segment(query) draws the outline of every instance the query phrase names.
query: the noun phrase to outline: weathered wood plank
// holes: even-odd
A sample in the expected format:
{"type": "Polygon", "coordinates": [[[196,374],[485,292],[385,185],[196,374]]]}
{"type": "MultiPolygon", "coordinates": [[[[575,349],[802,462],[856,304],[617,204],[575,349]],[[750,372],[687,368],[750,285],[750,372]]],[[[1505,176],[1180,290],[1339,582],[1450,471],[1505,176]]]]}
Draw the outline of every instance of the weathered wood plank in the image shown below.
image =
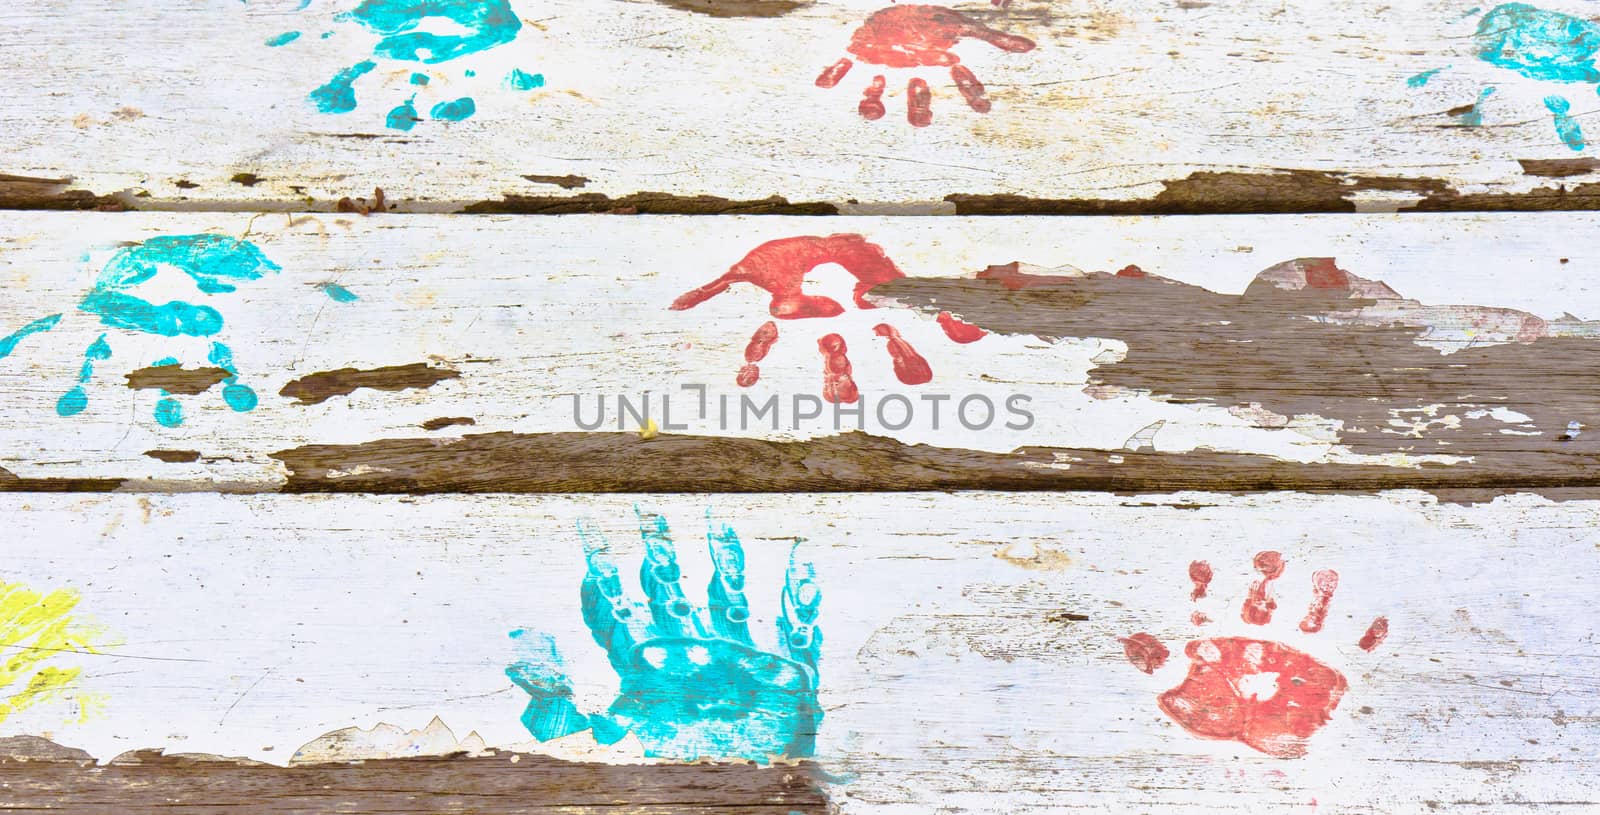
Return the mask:
{"type": "Polygon", "coordinates": [[[54,208],[329,208],[382,187],[403,211],[488,211],[1125,213],[1594,208],[1598,198],[1582,126],[1596,110],[1595,27],[1584,0],[1541,0],[1536,5],[1360,1],[1336,5],[1300,0],[1250,7],[1144,0],[1063,5],[1034,0],[930,6],[869,2],[692,1],[462,0],[430,5],[440,16],[418,19],[383,0],[145,3],[135,13],[109,0],[17,4],[0,13],[0,71],[13,78],[0,127],[6,150],[0,205],[54,208]],[[911,110],[915,98],[931,99],[927,115],[911,110]],[[862,96],[883,75],[882,97],[862,96]]]}
{"type": "Polygon", "coordinates": [[[1592,215],[1106,219],[1077,223],[1069,236],[1049,219],[839,219],[820,234],[809,219],[672,219],[13,213],[0,257],[0,407],[6,418],[0,490],[677,491],[944,489],[1325,490],[1427,489],[1455,498],[1531,489],[1554,495],[1596,487],[1600,387],[1594,348],[1600,293],[1586,283],[1600,256],[1569,238],[1600,226],[1592,215]]]}
{"type": "MultiPolygon", "coordinates": [[[[450,496],[0,495],[7,526],[6,582],[79,593],[73,624],[95,627],[90,653],[52,652],[39,666],[83,669],[64,696],[10,715],[3,733],[37,734],[104,759],[144,747],[294,765],[288,770],[132,753],[94,776],[40,763],[0,765],[9,806],[76,800],[144,777],[129,803],[203,781],[214,800],[239,789],[287,807],[314,780],[331,799],[376,812],[405,798],[430,811],[536,811],[559,802],[583,810],[589,783],[616,783],[617,804],[707,806],[675,783],[763,812],[778,799],[817,812],[822,793],[843,812],[1296,811],[1315,805],[1335,811],[1586,811],[1599,806],[1595,617],[1584,613],[1595,579],[1595,501],[1554,504],[1527,495],[1466,508],[1424,498],[1272,496],[930,493],[883,495],[450,496]],[[643,601],[638,568],[647,555],[636,506],[670,521],[687,603],[714,610],[717,568],[702,537],[707,510],[741,540],[752,650],[783,655],[776,622],[806,618],[817,631],[814,767],[637,768],[635,764],[783,742],[720,708],[717,726],[749,741],[698,742],[684,714],[634,708],[623,741],[601,748],[587,727],[540,744],[519,719],[532,697],[506,678],[557,664],[578,712],[597,713],[628,692],[648,661],[616,667],[598,642],[613,641],[583,607],[584,542],[604,537],[626,593],[643,601]],[[1302,732],[1270,738],[1274,716],[1260,711],[1249,728],[1231,733],[1227,707],[1189,663],[1209,639],[1240,636],[1317,660],[1249,670],[1234,679],[1247,695],[1300,701],[1302,732]],[[1287,565],[1265,591],[1277,610],[1264,627],[1245,622],[1269,605],[1247,602],[1274,550],[1287,565]],[[327,761],[499,750],[460,764],[375,762],[343,768],[327,761]],[[783,596],[799,575],[821,591],[807,617],[783,596]],[[1311,613],[1322,569],[1338,572],[1323,618],[1311,613]],[[1171,651],[1164,663],[1132,645],[1145,633],[1171,651]],[[1324,724],[1315,693],[1341,685],[1324,724]],[[678,716],[676,737],[649,728],[654,716],[678,716]],[[1387,639],[1359,647],[1378,617],[1387,620],[1387,639]]],[[[730,647],[712,612],[700,612],[693,640],[712,650],[730,647]]],[[[689,677],[672,692],[696,700],[689,677]]]]}

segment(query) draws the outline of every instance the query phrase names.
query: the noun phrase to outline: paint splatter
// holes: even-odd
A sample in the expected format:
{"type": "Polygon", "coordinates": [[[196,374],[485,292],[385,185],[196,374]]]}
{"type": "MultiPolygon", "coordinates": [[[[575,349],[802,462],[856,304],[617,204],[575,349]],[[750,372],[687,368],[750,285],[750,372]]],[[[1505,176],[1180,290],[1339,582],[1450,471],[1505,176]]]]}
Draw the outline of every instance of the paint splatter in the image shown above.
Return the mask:
{"type": "Polygon", "coordinates": [[[936,321],[949,339],[959,344],[969,344],[983,338],[988,333],[981,328],[965,322],[955,317],[948,311],[940,311],[936,317],[936,321]]]}
{"type": "Polygon", "coordinates": [[[543,87],[545,83],[544,75],[537,73],[531,74],[520,69],[513,69],[506,78],[506,86],[514,90],[527,91],[543,87]]]}
{"type": "Polygon", "coordinates": [[[385,124],[387,128],[395,130],[408,131],[415,127],[417,123],[421,121],[420,115],[415,106],[415,95],[390,110],[386,116],[385,124]]]}
{"type": "Polygon", "coordinates": [[[1171,653],[1158,639],[1148,633],[1140,632],[1121,640],[1127,660],[1137,668],[1147,674],[1152,674],[1166,663],[1171,653]]]}
{"type": "Polygon", "coordinates": [[[1213,571],[1209,563],[1203,560],[1195,560],[1189,565],[1188,574],[1193,585],[1191,593],[1191,601],[1196,601],[1207,596],[1208,587],[1213,578],[1213,571]]]}
{"type": "Polygon", "coordinates": [[[1461,127],[1480,127],[1483,122],[1483,105],[1497,90],[1492,87],[1486,87],[1481,90],[1476,101],[1470,105],[1452,109],[1448,112],[1461,127]]]}
{"type": "Polygon", "coordinates": [[[462,97],[457,99],[440,102],[433,106],[430,111],[430,115],[436,120],[451,121],[462,121],[472,116],[476,111],[475,101],[469,97],[462,97]]]}
{"type": "Polygon", "coordinates": [[[55,327],[63,315],[55,314],[32,321],[11,334],[0,338],[0,360],[11,354],[22,340],[31,335],[48,331],[55,327]]]}
{"type": "Polygon", "coordinates": [[[87,718],[99,704],[99,698],[75,691],[83,669],[49,664],[66,654],[95,654],[102,645],[103,632],[75,613],[81,597],[69,588],[40,593],[21,584],[0,582],[0,650],[5,656],[0,664],[0,723],[13,714],[42,703],[69,698],[77,703],[79,719],[87,718]]]}
{"type": "Polygon", "coordinates": [[[355,81],[376,67],[376,62],[367,60],[340,71],[326,83],[311,91],[310,98],[320,112],[333,114],[346,113],[355,110],[357,103],[353,85],[355,81]]]}
{"type": "Polygon", "coordinates": [[[1299,630],[1308,633],[1316,633],[1321,631],[1325,623],[1331,602],[1338,585],[1339,578],[1336,571],[1329,569],[1315,571],[1312,576],[1313,598],[1306,614],[1299,624],[1299,630]]]}
{"type": "MultiPolygon", "coordinates": [[[[208,296],[234,292],[239,283],[256,280],[281,268],[264,256],[254,244],[226,236],[209,234],[154,237],[140,244],[119,250],[105,265],[92,288],[79,303],[78,310],[96,317],[103,326],[165,337],[212,337],[222,330],[224,321],[221,312],[211,306],[176,299],[159,305],[136,295],[135,290],[165,267],[186,273],[198,290],[208,296]]],[[[112,349],[103,333],[84,352],[76,384],[58,399],[55,412],[64,418],[82,413],[90,404],[85,386],[92,379],[96,364],[112,358],[112,349]]],[[[222,395],[225,402],[235,411],[246,412],[258,405],[253,389],[239,382],[232,349],[220,341],[211,342],[207,362],[227,372],[222,395]]],[[[155,419],[164,426],[173,427],[183,423],[182,406],[164,391],[155,409],[155,419]]],[[[155,365],[178,365],[178,359],[166,356],[155,365]]]]}
{"type": "Polygon", "coordinates": [[[336,283],[329,282],[323,284],[319,287],[321,291],[334,301],[341,303],[349,303],[358,300],[358,296],[346,288],[336,283]]]}
{"type": "Polygon", "coordinates": [[[1389,632],[1389,624],[1387,618],[1380,616],[1374,620],[1358,642],[1358,647],[1367,652],[1374,651],[1386,638],[1389,632]]]}
{"type": "MultiPolygon", "coordinates": [[[[1529,78],[1546,82],[1600,84],[1600,73],[1595,64],[1596,55],[1600,52],[1600,26],[1582,18],[1543,9],[1524,3],[1506,3],[1493,8],[1480,19],[1472,40],[1476,56],[1482,61],[1529,78]]],[[[1574,151],[1585,149],[1586,143],[1578,123],[1570,114],[1571,102],[1563,96],[1549,95],[1542,100],[1552,115],[1552,124],[1560,140],[1574,151]]],[[[1471,107],[1447,111],[1466,127],[1481,126],[1483,119],[1481,105],[1494,90],[1488,87],[1471,107]]],[[[1444,69],[1435,69],[1412,77],[1407,84],[1414,88],[1424,87],[1433,75],[1444,69]]]]}
{"type": "MultiPolygon", "coordinates": [[[[475,55],[514,41],[523,25],[507,0],[365,0],[355,8],[335,15],[337,22],[354,23],[379,37],[373,48],[373,57],[388,60],[437,64],[475,55]],[[439,33],[427,28],[446,28],[451,33],[439,33]]],[[[324,113],[350,113],[358,106],[354,85],[358,79],[378,66],[369,59],[343,70],[310,94],[311,101],[324,113]]],[[[461,121],[473,115],[477,106],[471,96],[438,101],[431,108],[431,118],[443,121],[461,121]]],[[[385,118],[385,127],[406,132],[419,123],[414,97],[390,109],[385,118]]],[[[414,86],[426,88],[431,80],[426,74],[413,71],[408,82],[414,86]]],[[[536,78],[542,86],[543,77],[514,70],[530,83],[536,78]]],[[[469,78],[476,76],[476,71],[467,68],[462,75],[469,78]]]]}
{"type": "Polygon", "coordinates": [[[1547,108],[1551,112],[1554,126],[1558,135],[1569,148],[1575,151],[1582,151],[1586,145],[1580,125],[1573,117],[1569,115],[1571,104],[1566,98],[1555,95],[1545,97],[1544,102],[1547,108]]]}
{"type": "Polygon", "coordinates": [[[852,377],[852,366],[847,355],[847,346],[843,338],[837,333],[830,333],[818,339],[818,347],[823,357],[823,397],[826,401],[834,403],[853,403],[859,399],[859,391],[852,377]]]}
{"type": "MultiPolygon", "coordinates": [[[[769,293],[768,312],[779,320],[827,318],[843,315],[846,307],[829,297],[804,292],[805,275],[823,264],[838,264],[857,279],[852,299],[859,309],[876,308],[865,298],[868,291],[881,283],[905,277],[881,248],[858,234],[837,234],[828,236],[804,236],[772,240],[758,246],[717,279],[679,296],[669,307],[678,311],[690,309],[720,294],[736,283],[751,284],[769,293]]],[[[844,338],[831,332],[818,340],[824,361],[824,397],[832,401],[855,402],[859,393],[850,375],[851,368],[844,338]]],[[[933,378],[929,364],[897,330],[885,323],[874,328],[876,335],[885,339],[898,378],[907,385],[923,384],[933,378]]],[[[777,323],[768,320],[757,332],[746,349],[746,362],[735,379],[740,386],[749,387],[759,380],[759,362],[779,337],[777,323]]],[[[974,342],[985,332],[945,314],[938,320],[948,337],[957,342],[974,342]]]]}
{"type": "MultiPolygon", "coordinates": [[[[1311,737],[1330,720],[1348,686],[1342,673],[1308,654],[1283,643],[1242,637],[1192,639],[1183,649],[1190,662],[1185,678],[1176,686],[1158,695],[1158,706],[1189,733],[1204,738],[1234,741],[1274,757],[1293,758],[1305,755],[1311,737]]],[[[1262,577],[1252,584],[1245,605],[1244,622],[1260,625],[1270,620],[1273,607],[1269,584],[1283,574],[1287,565],[1279,552],[1264,551],[1256,555],[1252,564],[1262,577]]],[[[1322,631],[1338,581],[1338,574],[1326,568],[1312,573],[1312,601],[1298,628],[1309,635],[1322,631]]],[[[1152,635],[1140,633],[1121,640],[1127,660],[1146,673],[1152,673],[1167,659],[1167,648],[1152,635]]],[[[1213,573],[1208,563],[1196,559],[1189,567],[1192,601],[1204,597],[1213,573]]],[[[1360,640],[1360,647],[1371,652],[1387,634],[1387,619],[1379,617],[1360,640]]],[[[1191,622],[1197,626],[1210,622],[1200,611],[1191,613],[1191,622]]]]}
{"type": "Polygon", "coordinates": [[[1495,7],[1480,20],[1474,39],[1478,57],[1487,62],[1537,80],[1564,82],[1600,83],[1600,74],[1595,65],[1595,56],[1600,50],[1600,28],[1587,20],[1521,3],[1509,3],[1495,7]]]}
{"type": "Polygon", "coordinates": [[[714,568],[704,608],[694,608],[681,586],[682,575],[664,518],[642,514],[640,531],[646,553],[639,572],[645,603],[628,598],[604,540],[580,524],[588,565],[580,593],[585,623],[622,681],[618,695],[605,713],[581,713],[558,647],[550,637],[521,630],[510,633],[520,652],[505,673],[531,697],[521,722],[537,740],[546,741],[589,729],[596,742],[611,745],[631,732],[639,739],[647,756],[689,761],[705,758],[737,758],[761,762],[812,755],[822,713],[817,700],[817,667],[822,639],[817,623],[821,597],[812,567],[790,556],[777,626],[779,648],[769,652],[756,648],[749,628],[750,610],[745,597],[744,550],[733,528],[711,523],[706,539],[714,568]]]}
{"type": "Polygon", "coordinates": [[[1410,77],[1406,80],[1406,84],[1412,88],[1420,88],[1426,86],[1433,77],[1442,71],[1447,69],[1452,66],[1445,66],[1421,72],[1410,77]]]}
{"type": "Polygon", "coordinates": [[[288,31],[267,39],[265,43],[268,47],[280,47],[293,42],[300,38],[302,32],[296,31],[288,31]]]}
{"type": "Polygon", "coordinates": [[[928,362],[909,343],[904,340],[896,329],[886,323],[880,323],[874,327],[875,334],[887,340],[887,350],[891,357],[893,369],[900,382],[909,385],[920,385],[931,381],[932,373],[928,362]]]}
{"type": "Polygon", "coordinates": [[[746,363],[739,371],[735,382],[742,387],[750,387],[758,381],[760,373],[758,363],[765,358],[778,336],[778,330],[775,322],[769,320],[756,330],[747,346],[745,352],[746,363]]]}
{"type": "Polygon", "coordinates": [[[1241,610],[1241,617],[1245,623],[1255,625],[1264,625],[1269,622],[1277,606],[1271,592],[1271,582],[1283,574],[1285,564],[1280,553],[1273,551],[1262,551],[1255,556],[1253,562],[1254,567],[1262,576],[1253,582],[1241,610]]]}
{"type": "MultiPolygon", "coordinates": [[[[1021,53],[1033,50],[1035,43],[1029,39],[995,30],[953,9],[929,5],[896,5],[876,11],[854,32],[847,51],[865,63],[897,69],[932,67],[948,67],[953,82],[971,109],[979,114],[989,112],[991,106],[982,84],[951,49],[966,38],[978,39],[1008,53],[1021,53]]],[[[907,83],[907,120],[913,127],[925,127],[932,123],[931,91],[925,78],[914,75],[907,83]]],[[[871,81],[858,108],[860,115],[869,120],[881,118],[885,111],[881,99],[886,83],[885,76],[877,75],[871,81]]],[[[846,57],[825,68],[814,82],[820,88],[834,88],[854,66],[852,60],[846,57]]]]}

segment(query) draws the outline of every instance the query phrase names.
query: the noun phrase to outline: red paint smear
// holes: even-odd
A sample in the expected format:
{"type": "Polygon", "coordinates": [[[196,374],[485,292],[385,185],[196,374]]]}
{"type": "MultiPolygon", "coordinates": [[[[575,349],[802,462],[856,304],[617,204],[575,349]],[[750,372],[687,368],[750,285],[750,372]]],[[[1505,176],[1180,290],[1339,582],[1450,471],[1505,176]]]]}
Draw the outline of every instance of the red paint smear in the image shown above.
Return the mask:
{"type": "Polygon", "coordinates": [[[1130,663],[1146,674],[1151,674],[1165,664],[1170,655],[1169,650],[1158,640],[1148,633],[1140,632],[1126,638],[1120,638],[1126,657],[1130,663]]]}
{"type": "Polygon", "coordinates": [[[1207,615],[1200,611],[1195,611],[1191,613],[1190,621],[1194,626],[1202,626],[1210,623],[1211,619],[1207,615]]]}
{"type": "Polygon", "coordinates": [[[1008,52],[1019,53],[1032,50],[1036,43],[1026,38],[1000,32],[949,8],[927,5],[896,5],[876,11],[854,33],[847,51],[870,63],[897,68],[932,66],[952,66],[960,62],[960,58],[950,50],[964,38],[975,38],[1008,52]]]}
{"type": "Polygon", "coordinates": [[[1361,649],[1370,652],[1376,649],[1386,638],[1389,631],[1388,618],[1380,616],[1374,620],[1357,644],[1361,649]]]}
{"type": "Polygon", "coordinates": [[[1148,277],[1148,274],[1138,266],[1130,264],[1116,273],[1116,277],[1141,279],[1148,277]]]}
{"type": "Polygon", "coordinates": [[[1201,560],[1195,560],[1189,565],[1188,574],[1194,585],[1191,595],[1191,601],[1197,601],[1206,596],[1209,584],[1213,578],[1213,571],[1208,562],[1201,560]]]}
{"type": "Polygon", "coordinates": [[[1315,289],[1348,289],[1350,285],[1350,278],[1347,272],[1338,268],[1333,258],[1308,259],[1304,268],[1304,273],[1307,287],[1315,289]]]}
{"type": "Polygon", "coordinates": [[[959,344],[968,344],[976,341],[987,335],[986,331],[979,327],[965,322],[953,316],[947,311],[941,311],[936,318],[938,323],[948,338],[959,344]]]}
{"type": "Polygon", "coordinates": [[[1277,604],[1271,595],[1270,583],[1284,572],[1284,562],[1280,553],[1268,550],[1259,553],[1253,558],[1254,567],[1262,574],[1262,578],[1253,582],[1248,595],[1243,604],[1241,615],[1244,622],[1254,625],[1264,625],[1269,622],[1277,604]]]}
{"type": "Polygon", "coordinates": [[[740,387],[750,387],[759,380],[759,367],[756,363],[764,358],[778,337],[778,330],[775,322],[768,320],[753,335],[745,350],[746,365],[741,368],[735,380],[740,387]]]}
{"type": "Polygon", "coordinates": [[[843,338],[837,333],[831,333],[818,339],[818,346],[824,357],[824,375],[823,396],[826,401],[833,403],[854,403],[859,399],[859,393],[851,375],[852,367],[847,356],[847,347],[843,338]]]}
{"type": "Polygon", "coordinates": [[[814,82],[818,87],[827,88],[835,87],[838,83],[849,71],[853,65],[852,61],[847,58],[841,58],[840,60],[822,71],[814,82]]]}
{"type": "Polygon", "coordinates": [[[964,66],[959,64],[951,67],[951,75],[958,89],[972,110],[978,113],[988,113],[991,108],[991,103],[985,96],[985,88],[972,72],[964,66]]]}
{"type": "Polygon", "coordinates": [[[1291,758],[1305,755],[1308,738],[1330,719],[1348,685],[1342,674],[1305,653],[1276,642],[1239,638],[1217,638],[1189,642],[1184,649],[1192,664],[1184,681],[1158,698],[1161,709],[1187,731],[1200,737],[1235,741],[1274,757],[1291,758]],[[1261,674],[1276,674],[1275,693],[1265,699],[1243,696],[1240,681],[1261,674]]]}
{"type": "Polygon", "coordinates": [[[858,106],[858,113],[867,120],[876,120],[882,118],[886,112],[886,108],[882,101],[882,96],[886,86],[886,78],[882,75],[876,75],[869,86],[863,90],[863,97],[858,106]]]}
{"type": "Polygon", "coordinates": [[[1312,578],[1313,588],[1313,598],[1306,614],[1299,625],[1300,630],[1307,633],[1316,633],[1321,631],[1327,616],[1332,598],[1337,588],[1339,579],[1337,572],[1329,569],[1315,571],[1312,578]]]}
{"type": "Polygon", "coordinates": [[[771,294],[769,313],[779,319],[831,317],[843,313],[844,308],[832,298],[806,294],[801,290],[805,275],[818,266],[828,263],[839,264],[860,281],[854,288],[854,302],[860,309],[874,308],[864,297],[873,286],[905,276],[878,245],[868,242],[860,234],[837,234],[828,236],[800,236],[769,241],[758,246],[716,280],[682,295],[671,304],[671,310],[686,310],[702,303],[736,283],[750,283],[771,294]]]}
{"type": "Polygon", "coordinates": [[[927,361],[900,334],[896,329],[885,323],[880,323],[873,328],[876,335],[887,338],[888,342],[887,349],[892,359],[895,374],[902,383],[909,385],[924,384],[932,379],[931,369],[927,361]]]}
{"type": "Polygon", "coordinates": [[[915,127],[925,127],[932,123],[932,115],[930,107],[931,101],[931,93],[925,80],[919,77],[914,77],[908,81],[907,94],[907,117],[910,124],[915,127]]]}

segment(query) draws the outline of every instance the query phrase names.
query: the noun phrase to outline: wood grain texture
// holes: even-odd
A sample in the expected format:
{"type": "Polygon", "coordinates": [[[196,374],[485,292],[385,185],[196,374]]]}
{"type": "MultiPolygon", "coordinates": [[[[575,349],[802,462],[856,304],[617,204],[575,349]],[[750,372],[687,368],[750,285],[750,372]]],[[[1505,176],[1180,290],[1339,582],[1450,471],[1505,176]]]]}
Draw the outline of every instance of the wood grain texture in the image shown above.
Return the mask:
{"type": "MultiPolygon", "coordinates": [[[[78,690],[106,700],[84,721],[63,722],[71,701],[14,714],[3,726],[106,757],[138,748],[239,757],[280,766],[241,769],[143,753],[92,774],[30,764],[0,770],[28,802],[65,790],[78,798],[148,778],[128,803],[204,781],[226,790],[232,776],[264,799],[310,787],[393,791],[423,806],[470,808],[451,794],[501,789],[530,773],[589,771],[560,801],[582,805],[581,791],[631,766],[627,796],[659,784],[626,741],[600,756],[586,731],[540,745],[517,721],[527,698],[502,673],[517,651],[507,632],[528,627],[554,638],[582,709],[601,710],[618,692],[618,677],[586,627],[579,597],[585,559],[575,524],[585,518],[608,540],[630,594],[643,554],[636,509],[661,513],[672,525],[688,600],[700,606],[712,564],[702,539],[707,510],[742,538],[756,647],[775,648],[780,589],[791,554],[813,564],[822,596],[816,781],[840,812],[1262,811],[1427,812],[1588,811],[1599,799],[1595,618],[1582,612],[1595,580],[1595,501],[1553,503],[1523,495],[1468,509],[1414,497],[1223,496],[1196,492],[1125,498],[1083,493],[1030,494],[503,496],[0,496],[8,526],[7,579],[80,590],[80,610],[118,638],[98,654],[60,655],[59,664],[85,666],[78,690]],[[1184,642],[1228,635],[1257,637],[1305,651],[1342,675],[1349,688],[1298,758],[1277,758],[1232,740],[1196,738],[1157,704],[1185,675],[1184,642]],[[516,750],[524,759],[435,760],[294,769],[342,743],[438,743],[436,715],[464,738],[460,751],[516,750]],[[1270,590],[1278,612],[1264,628],[1241,621],[1258,551],[1272,549],[1288,564],[1270,590]],[[1171,659],[1148,676],[1129,663],[1121,640],[1144,631],[1171,648],[1171,659]],[[1316,569],[1340,575],[1322,631],[1301,631],[1316,569]],[[1377,616],[1389,620],[1389,637],[1369,652],[1356,643],[1377,616]],[[1211,564],[1207,595],[1192,601],[1191,560],[1211,564]],[[381,722],[419,730],[380,737],[381,722]],[[371,730],[330,739],[321,734],[352,726],[371,730]]],[[[751,808],[770,790],[808,800],[804,779],[737,769],[701,793],[749,788],[751,808]]],[[[515,811],[515,798],[479,800],[485,811],[515,811]]],[[[665,768],[686,777],[709,768],[665,768]]]]}
{"type": "Polygon", "coordinates": [[[678,765],[649,767],[579,763],[519,754],[398,758],[288,768],[205,755],[163,755],[159,750],[129,751],[98,767],[87,753],[43,758],[23,752],[0,758],[0,776],[9,809],[91,815],[112,809],[128,813],[166,813],[175,810],[209,813],[364,813],[379,815],[414,813],[509,815],[616,813],[651,815],[735,813],[753,815],[808,815],[830,811],[820,790],[807,783],[806,768],[678,765]]]}
{"type": "Polygon", "coordinates": [[[1592,215],[1365,216],[1108,219],[1079,222],[1068,237],[1047,219],[835,219],[833,238],[802,218],[661,219],[302,216],[14,213],[8,219],[0,276],[10,295],[0,306],[0,404],[9,426],[0,455],[12,489],[85,486],[131,490],[326,491],[656,491],[1004,489],[1322,491],[1418,488],[1471,499],[1528,489],[1554,495],[1594,487],[1599,399],[1593,360],[1600,296],[1585,282],[1600,258],[1567,237],[1596,227],[1592,215]],[[206,294],[179,256],[151,262],[152,279],[106,290],[105,272],[166,251],[176,241],[262,259],[258,277],[206,294]],[[132,329],[96,310],[113,295],[219,315],[195,336],[132,329]],[[718,278],[780,268],[799,292],[781,305],[776,284],[718,278]],[[856,402],[824,400],[848,386],[856,402]]]}
{"type": "MultiPolygon", "coordinates": [[[[1284,2],[1258,8],[1156,0],[1063,6],[1035,0],[957,3],[940,22],[917,22],[909,39],[952,39],[921,67],[887,67],[848,49],[883,1],[797,2],[514,0],[515,30],[493,47],[448,58],[381,51],[380,34],[347,15],[355,2],[146,3],[133,13],[105,0],[13,6],[0,19],[0,69],[18,78],[0,125],[8,149],[0,205],[15,207],[168,209],[271,208],[331,210],[380,186],[396,211],[779,213],[1125,213],[1595,208],[1594,168],[1576,163],[1552,177],[1549,163],[1582,157],[1544,99],[1565,99],[1567,120],[1580,126],[1600,105],[1580,68],[1593,53],[1553,57],[1570,71],[1554,80],[1483,56],[1497,54],[1495,6],[1456,2],[1284,2]],[[348,112],[321,113],[312,97],[334,77],[371,59],[372,67],[349,80],[348,112]],[[980,114],[964,103],[946,54],[953,54],[987,93],[980,114]],[[927,82],[931,125],[910,126],[911,78],[927,82]],[[858,111],[875,75],[886,76],[882,119],[866,120],[858,111]],[[443,122],[431,107],[462,98],[476,100],[470,119],[443,122]],[[857,64],[831,88],[818,87],[820,72],[849,55],[857,64]]],[[[1581,30],[1588,10],[1582,0],[1542,0],[1540,8],[1581,30]]],[[[1567,46],[1555,36],[1522,45],[1532,55],[1567,46]]],[[[450,31],[437,17],[422,29],[450,31]]]]}

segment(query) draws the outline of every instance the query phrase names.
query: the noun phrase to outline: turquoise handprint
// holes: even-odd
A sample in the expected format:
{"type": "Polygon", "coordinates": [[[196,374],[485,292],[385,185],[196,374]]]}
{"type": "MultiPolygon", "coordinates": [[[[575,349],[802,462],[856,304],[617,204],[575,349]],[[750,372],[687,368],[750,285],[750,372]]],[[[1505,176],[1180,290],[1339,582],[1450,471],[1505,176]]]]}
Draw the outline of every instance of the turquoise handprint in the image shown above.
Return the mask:
{"type": "Polygon", "coordinates": [[[558,651],[550,637],[520,629],[510,634],[522,647],[522,658],[505,670],[509,677],[532,697],[521,721],[538,740],[545,741],[589,729],[597,742],[610,745],[632,731],[648,756],[692,761],[701,758],[739,758],[759,761],[812,755],[821,712],[817,698],[817,666],[822,638],[817,622],[821,596],[812,566],[790,559],[776,628],[784,655],[759,650],[749,632],[750,611],[744,595],[744,550],[732,527],[712,525],[706,537],[715,568],[707,589],[707,608],[697,609],[685,598],[675,552],[665,518],[642,514],[640,531],[647,552],[639,573],[646,604],[627,599],[619,574],[599,537],[580,524],[588,565],[580,592],[585,622],[621,679],[620,693],[605,713],[585,714],[578,710],[558,651]]]}
{"type": "MultiPolygon", "coordinates": [[[[508,0],[365,0],[359,6],[334,18],[340,22],[354,22],[381,38],[373,47],[374,57],[405,62],[438,64],[486,51],[514,41],[523,25],[508,0]],[[450,33],[422,29],[438,20],[450,33]]],[[[358,106],[354,86],[356,81],[379,66],[375,60],[366,59],[336,73],[328,82],[309,93],[311,101],[324,113],[349,113],[358,106]]],[[[477,105],[470,95],[440,101],[429,109],[431,118],[456,122],[473,116],[477,105]]],[[[416,93],[388,112],[385,126],[398,130],[409,130],[422,119],[416,107],[416,93]]],[[[543,86],[543,76],[513,69],[504,81],[507,87],[517,90],[529,90],[543,86]]],[[[427,74],[413,72],[410,82],[421,89],[431,81],[427,74]]],[[[275,47],[288,44],[292,39],[280,42],[281,37],[268,42],[275,47]]],[[[475,72],[468,69],[464,74],[470,78],[475,72]]]]}
{"type": "MultiPolygon", "coordinates": [[[[136,294],[137,287],[153,278],[162,267],[171,267],[188,275],[200,292],[209,295],[234,292],[240,282],[256,280],[281,268],[249,242],[213,233],[156,237],[118,251],[105,265],[90,292],[78,303],[78,310],[97,317],[103,326],[168,337],[213,337],[222,330],[224,319],[215,307],[176,300],[159,305],[136,294]]],[[[89,401],[84,386],[92,377],[96,364],[112,357],[112,349],[104,333],[86,348],[77,383],[57,400],[56,412],[65,418],[86,410],[89,401]]],[[[239,381],[231,348],[220,342],[212,341],[207,361],[226,372],[222,396],[233,411],[251,411],[258,402],[255,391],[239,381]]],[[[182,404],[165,392],[155,408],[155,419],[164,426],[173,427],[183,423],[182,404]]],[[[166,357],[154,363],[158,366],[179,364],[176,358],[166,357]]]]}

